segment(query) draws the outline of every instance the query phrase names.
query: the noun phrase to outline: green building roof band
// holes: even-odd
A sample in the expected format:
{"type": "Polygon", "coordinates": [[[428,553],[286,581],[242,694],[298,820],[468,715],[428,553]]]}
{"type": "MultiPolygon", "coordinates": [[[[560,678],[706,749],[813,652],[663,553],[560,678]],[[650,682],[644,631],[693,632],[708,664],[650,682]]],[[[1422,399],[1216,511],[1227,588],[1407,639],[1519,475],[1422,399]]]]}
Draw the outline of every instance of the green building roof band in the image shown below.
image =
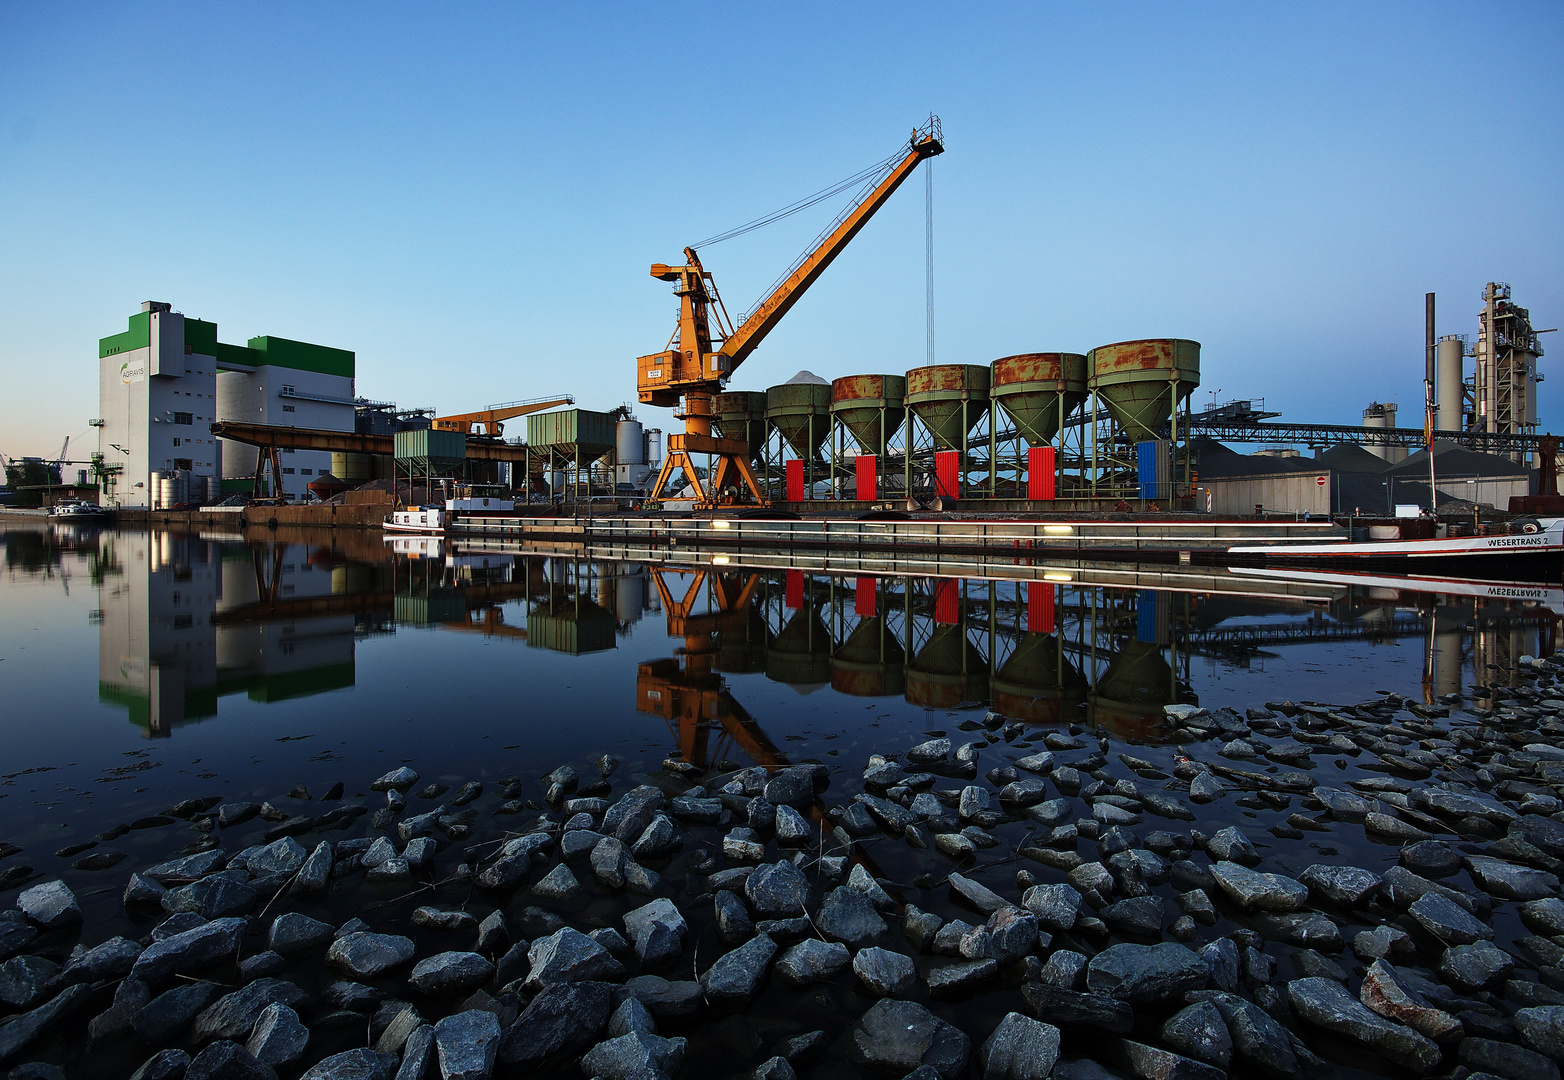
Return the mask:
{"type": "MultiPolygon", "coordinates": [[[[184,320],[185,343],[195,354],[215,356],[221,362],[250,366],[270,365],[349,378],[355,377],[355,352],[272,336],[251,338],[245,347],[217,341],[217,324],[188,317],[184,320]]],[[[150,312],[140,312],[129,317],[127,332],[100,339],[100,358],[150,346],[150,312]]]]}
{"type": "Polygon", "coordinates": [[[122,333],[100,339],[100,359],[108,356],[135,349],[148,347],[150,343],[150,312],[142,312],[130,316],[128,320],[128,330],[122,333]]]}

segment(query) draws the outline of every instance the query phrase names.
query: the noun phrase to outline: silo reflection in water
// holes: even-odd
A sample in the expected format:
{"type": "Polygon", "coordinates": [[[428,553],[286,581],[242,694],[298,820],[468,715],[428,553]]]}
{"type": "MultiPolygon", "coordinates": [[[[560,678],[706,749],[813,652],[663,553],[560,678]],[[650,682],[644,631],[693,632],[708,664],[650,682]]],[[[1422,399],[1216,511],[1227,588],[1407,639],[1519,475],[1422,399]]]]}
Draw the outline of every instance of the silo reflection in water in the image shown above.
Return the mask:
{"type": "Polygon", "coordinates": [[[836,691],[854,696],[890,696],[903,694],[905,688],[904,647],[899,637],[882,616],[873,616],[862,620],[831,658],[831,685],[836,691]]]}
{"type": "Polygon", "coordinates": [[[809,693],[831,682],[830,661],[832,642],[829,632],[811,605],[806,605],[797,611],[766,648],[766,674],[769,679],[787,684],[804,693],[809,693]]]}
{"type": "Polygon", "coordinates": [[[939,625],[934,628],[928,640],[907,668],[905,698],[910,703],[926,707],[951,708],[965,702],[982,702],[988,699],[988,661],[968,639],[963,626],[939,625]]]}
{"type": "Polygon", "coordinates": [[[1077,707],[1087,699],[1089,684],[1074,664],[1064,656],[1062,640],[1057,635],[1026,631],[1010,656],[999,669],[992,682],[993,708],[1004,716],[1037,724],[1060,724],[1082,719],[1077,707]]]}

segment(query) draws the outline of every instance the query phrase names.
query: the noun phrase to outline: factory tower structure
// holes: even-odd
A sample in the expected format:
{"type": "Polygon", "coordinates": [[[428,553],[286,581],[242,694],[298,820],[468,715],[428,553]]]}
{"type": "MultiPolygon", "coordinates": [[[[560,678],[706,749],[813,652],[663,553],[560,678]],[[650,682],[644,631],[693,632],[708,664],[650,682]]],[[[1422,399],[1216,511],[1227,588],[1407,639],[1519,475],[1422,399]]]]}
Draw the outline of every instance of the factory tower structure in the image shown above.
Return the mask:
{"type": "MultiPolygon", "coordinates": [[[[211,423],[221,420],[344,431],[355,430],[355,353],[273,336],[252,337],[243,347],[217,341],[217,324],[183,316],[165,302],[148,301],[129,319],[126,331],[100,340],[100,395],[99,448],[107,465],[120,467],[102,501],[125,508],[160,509],[186,500],[213,500],[225,491],[250,490],[257,448],[215,438],[210,432],[211,423]]],[[[283,496],[292,500],[304,498],[308,483],[331,468],[329,451],[284,451],[283,496]]]]}

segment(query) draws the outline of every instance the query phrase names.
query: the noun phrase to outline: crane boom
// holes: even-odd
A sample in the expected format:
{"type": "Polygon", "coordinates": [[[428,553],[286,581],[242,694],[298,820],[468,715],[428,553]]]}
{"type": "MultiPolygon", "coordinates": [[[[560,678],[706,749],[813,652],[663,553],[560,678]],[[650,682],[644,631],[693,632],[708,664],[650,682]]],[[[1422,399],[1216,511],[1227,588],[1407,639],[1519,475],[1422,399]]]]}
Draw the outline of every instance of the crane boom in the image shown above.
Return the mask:
{"type": "Polygon", "coordinates": [[[743,485],[758,501],[765,502],[747,460],[748,447],[742,440],[719,438],[712,434],[713,399],[733,373],[921,162],[944,151],[939,119],[931,116],[927,126],[914,130],[903,156],[867,195],[845,212],[836,224],[737,328],[726,330],[726,315],[710,273],[705,271],[695,250],[685,247],[685,265],[652,264],[651,277],[674,283],[674,292],[680,299],[680,318],[670,349],[638,358],[638,400],[647,405],[682,406],[686,432],[669,436],[667,453],[653,493],[656,498],[676,467],[683,471],[695,492],[698,507],[716,507],[726,487],[743,485]],[[688,455],[692,452],[714,455],[708,494],[688,455]],[[718,333],[714,339],[712,321],[716,313],[718,333]]]}
{"type": "Polygon", "coordinates": [[[466,434],[479,434],[500,435],[503,431],[502,421],[562,405],[573,404],[575,399],[570,394],[554,398],[536,399],[504,403],[482,410],[434,418],[430,425],[437,430],[457,431],[466,434]]]}

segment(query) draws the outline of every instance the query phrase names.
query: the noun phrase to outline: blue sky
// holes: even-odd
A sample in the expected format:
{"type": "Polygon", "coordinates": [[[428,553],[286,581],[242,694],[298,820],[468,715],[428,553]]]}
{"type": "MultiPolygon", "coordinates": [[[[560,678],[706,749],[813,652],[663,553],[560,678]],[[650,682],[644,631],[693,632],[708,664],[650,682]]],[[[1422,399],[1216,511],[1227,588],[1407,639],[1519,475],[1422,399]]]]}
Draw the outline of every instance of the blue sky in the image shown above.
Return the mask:
{"type": "MultiPolygon", "coordinates": [[[[0,3],[0,372],[0,452],[51,454],[96,415],[96,344],[148,298],[218,323],[224,341],[268,333],[356,350],[361,395],[453,411],[560,391],[601,410],[634,399],[634,357],[662,348],[673,327],[674,299],[646,270],[686,245],[824,187],[889,154],[931,110],[942,116],[949,151],[935,162],[937,359],[979,363],[1021,351],[1076,350],[1137,337],[1178,336],[1204,343],[1198,398],[1263,397],[1288,420],[1355,423],[1370,400],[1398,400],[1413,425],[1421,403],[1423,293],[1438,292],[1440,333],[1474,334],[1483,283],[1507,280],[1540,329],[1564,323],[1563,4],[414,5],[30,5],[0,3]]],[[[823,376],[902,371],[924,362],[924,197],[919,177],[895,196],[736,375],[733,389],[763,389],[806,367],[823,376]]],[[[702,252],[732,311],[748,307],[837,209],[826,207],[702,252]]],[[[1564,431],[1564,373],[1543,358],[1542,426],[1564,431]]],[[[643,406],[641,419],[668,429],[670,413],[643,406]]]]}

